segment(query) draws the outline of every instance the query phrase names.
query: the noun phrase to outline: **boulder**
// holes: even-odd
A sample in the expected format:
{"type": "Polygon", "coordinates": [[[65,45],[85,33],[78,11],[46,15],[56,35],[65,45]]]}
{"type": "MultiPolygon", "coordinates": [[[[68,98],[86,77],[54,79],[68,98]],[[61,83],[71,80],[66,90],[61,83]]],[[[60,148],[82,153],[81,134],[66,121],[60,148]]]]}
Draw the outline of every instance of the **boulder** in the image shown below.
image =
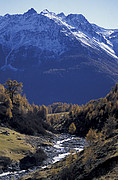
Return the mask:
{"type": "Polygon", "coordinates": [[[43,161],[44,160],[48,157],[47,156],[44,151],[40,148],[40,149],[37,150],[35,154],[32,154],[28,155],[22,159],[20,161],[20,167],[22,170],[25,169],[31,168],[38,165],[42,165],[41,164],[43,161]]]}

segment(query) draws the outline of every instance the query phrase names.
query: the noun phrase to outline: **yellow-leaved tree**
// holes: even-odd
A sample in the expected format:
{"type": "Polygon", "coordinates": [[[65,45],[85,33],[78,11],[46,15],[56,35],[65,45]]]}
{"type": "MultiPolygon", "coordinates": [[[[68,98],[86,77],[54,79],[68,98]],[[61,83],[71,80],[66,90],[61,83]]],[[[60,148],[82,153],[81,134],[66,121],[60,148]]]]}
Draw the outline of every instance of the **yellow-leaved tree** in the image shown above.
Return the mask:
{"type": "Polygon", "coordinates": [[[6,94],[8,94],[9,95],[12,102],[13,104],[14,96],[20,94],[21,94],[23,85],[22,85],[21,81],[19,84],[16,80],[13,80],[13,81],[9,79],[5,82],[4,87],[5,85],[5,90],[6,94]]]}
{"type": "Polygon", "coordinates": [[[74,134],[76,130],[76,127],[74,123],[71,123],[70,127],[69,125],[69,132],[70,134],[74,134]]]}

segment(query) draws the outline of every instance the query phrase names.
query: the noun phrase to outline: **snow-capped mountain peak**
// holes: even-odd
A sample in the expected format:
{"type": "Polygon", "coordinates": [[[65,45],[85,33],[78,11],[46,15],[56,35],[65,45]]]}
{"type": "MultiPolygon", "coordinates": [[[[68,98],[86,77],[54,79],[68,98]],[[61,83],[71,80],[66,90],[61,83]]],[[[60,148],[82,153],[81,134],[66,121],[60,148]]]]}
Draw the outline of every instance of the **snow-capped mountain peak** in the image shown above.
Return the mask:
{"type": "Polygon", "coordinates": [[[50,13],[48,9],[44,9],[43,12],[42,10],[40,14],[46,14],[50,13]]]}
{"type": "Polygon", "coordinates": [[[55,13],[48,11],[50,10],[45,9],[39,14],[42,15],[49,17],[48,18],[52,19],[57,15],[55,13]]]}
{"type": "Polygon", "coordinates": [[[101,28],[96,25],[91,24],[82,14],[71,14],[67,16],[63,13],[57,14],[50,12],[46,9],[41,12],[42,13],[38,13],[32,8],[25,13],[18,15],[9,15],[9,14],[0,17],[0,36],[1,42],[0,47],[2,48],[0,52],[3,52],[4,60],[2,60],[2,65],[6,65],[11,64],[9,67],[16,66],[16,61],[20,61],[16,54],[20,54],[22,60],[26,58],[29,49],[31,49],[33,55],[32,59],[36,57],[38,63],[44,60],[51,59],[58,59],[62,54],[67,52],[74,48],[80,47],[80,46],[93,49],[93,50],[97,50],[102,51],[106,53],[110,56],[114,58],[118,58],[118,49],[117,51],[118,39],[117,30],[109,30],[101,28]]]}

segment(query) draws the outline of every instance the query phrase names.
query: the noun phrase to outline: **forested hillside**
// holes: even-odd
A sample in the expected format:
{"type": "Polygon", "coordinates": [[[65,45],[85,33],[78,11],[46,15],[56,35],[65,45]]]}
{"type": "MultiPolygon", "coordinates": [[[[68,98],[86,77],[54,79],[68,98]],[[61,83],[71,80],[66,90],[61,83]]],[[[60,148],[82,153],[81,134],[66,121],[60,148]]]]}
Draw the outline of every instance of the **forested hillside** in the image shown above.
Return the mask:
{"type": "MultiPolygon", "coordinates": [[[[91,128],[96,129],[99,131],[102,129],[106,122],[109,117],[113,117],[116,119],[118,119],[118,84],[116,84],[115,87],[112,88],[110,92],[106,97],[96,100],[92,100],[85,105],[80,106],[78,105],[72,105],[70,110],[69,114],[66,114],[65,112],[65,116],[60,117],[58,121],[57,120],[54,116],[50,118],[49,119],[49,120],[55,129],[61,132],[69,132],[69,128],[72,123],[75,131],[73,133],[78,135],[81,136],[85,136],[89,130],[91,128]]],[[[112,127],[112,119],[110,123],[112,127]]]]}
{"type": "Polygon", "coordinates": [[[46,115],[47,111],[45,106],[44,105],[40,106],[38,106],[34,104],[30,105],[25,95],[22,96],[22,89],[23,85],[21,82],[19,83],[15,80],[11,81],[13,80],[8,79],[4,85],[0,84],[0,125],[9,127],[13,128],[18,131],[22,133],[33,135],[41,134],[45,134],[47,132],[44,130],[49,129],[49,125],[48,125],[43,121],[46,119],[46,115]]]}

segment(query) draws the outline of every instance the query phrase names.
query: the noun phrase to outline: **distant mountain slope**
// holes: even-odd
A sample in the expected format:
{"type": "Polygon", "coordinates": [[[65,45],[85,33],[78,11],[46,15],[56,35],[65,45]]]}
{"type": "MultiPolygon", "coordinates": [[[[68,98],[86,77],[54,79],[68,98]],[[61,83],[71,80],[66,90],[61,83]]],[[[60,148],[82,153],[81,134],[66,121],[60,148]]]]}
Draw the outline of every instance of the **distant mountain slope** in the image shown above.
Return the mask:
{"type": "Polygon", "coordinates": [[[47,104],[59,101],[77,103],[84,103],[93,98],[98,98],[105,95],[118,79],[118,30],[108,30],[97,26],[88,22],[88,21],[82,14],[71,14],[65,17],[64,13],[57,14],[45,10],[38,14],[33,8],[22,14],[10,15],[0,16],[0,79],[3,83],[8,77],[24,82],[24,91],[28,96],[30,102],[47,104]]]}

